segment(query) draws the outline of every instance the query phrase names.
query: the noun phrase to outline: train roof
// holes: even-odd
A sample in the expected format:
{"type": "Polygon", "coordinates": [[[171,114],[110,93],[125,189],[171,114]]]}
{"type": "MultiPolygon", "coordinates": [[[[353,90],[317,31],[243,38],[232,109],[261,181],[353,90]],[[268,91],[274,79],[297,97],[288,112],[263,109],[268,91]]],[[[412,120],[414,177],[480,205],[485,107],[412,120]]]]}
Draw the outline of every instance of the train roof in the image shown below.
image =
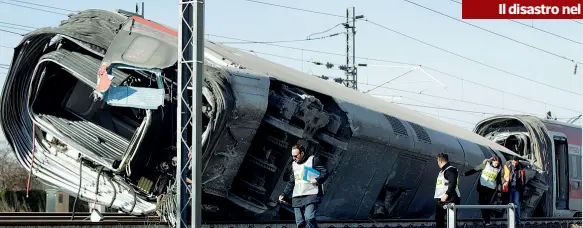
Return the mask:
{"type": "Polygon", "coordinates": [[[517,154],[504,147],[481,136],[457,126],[400,106],[385,101],[352,89],[348,88],[337,83],[325,80],[267,60],[245,52],[241,50],[209,41],[205,42],[205,58],[213,58],[217,60],[227,60],[231,62],[223,65],[231,67],[233,70],[246,71],[266,75],[280,81],[298,86],[302,88],[323,94],[358,105],[364,108],[389,115],[404,120],[416,123],[427,128],[467,140],[480,145],[487,146],[495,150],[518,156],[517,154]]]}

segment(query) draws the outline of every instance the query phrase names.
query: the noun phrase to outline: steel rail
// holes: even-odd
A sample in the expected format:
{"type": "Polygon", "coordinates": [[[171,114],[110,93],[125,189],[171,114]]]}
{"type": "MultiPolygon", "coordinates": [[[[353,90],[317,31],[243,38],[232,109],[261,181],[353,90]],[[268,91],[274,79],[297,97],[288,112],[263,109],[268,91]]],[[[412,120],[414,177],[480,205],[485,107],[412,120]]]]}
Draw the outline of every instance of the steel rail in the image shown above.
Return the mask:
{"type": "MultiPolygon", "coordinates": [[[[45,227],[58,226],[67,226],[71,227],[93,225],[97,225],[103,227],[113,227],[118,226],[128,227],[133,226],[140,227],[167,227],[168,223],[160,221],[160,217],[154,216],[139,216],[116,213],[103,213],[104,220],[100,222],[93,222],[89,220],[90,213],[76,213],[78,219],[71,221],[70,218],[71,213],[0,213],[0,227],[25,226],[45,227]]],[[[367,220],[325,220],[319,221],[320,226],[332,228],[349,227],[428,227],[434,226],[434,221],[431,219],[371,219],[367,220]]],[[[203,227],[208,228],[247,228],[251,227],[258,228],[277,228],[275,227],[286,228],[295,227],[294,222],[289,220],[274,220],[272,221],[203,221],[203,227]]],[[[524,227],[581,227],[581,217],[571,218],[558,218],[560,217],[548,218],[536,217],[523,220],[524,227]]],[[[473,218],[469,219],[459,219],[457,223],[467,228],[482,227],[482,220],[478,218],[473,218]]],[[[503,226],[507,223],[505,219],[492,219],[492,227],[503,226]]]]}

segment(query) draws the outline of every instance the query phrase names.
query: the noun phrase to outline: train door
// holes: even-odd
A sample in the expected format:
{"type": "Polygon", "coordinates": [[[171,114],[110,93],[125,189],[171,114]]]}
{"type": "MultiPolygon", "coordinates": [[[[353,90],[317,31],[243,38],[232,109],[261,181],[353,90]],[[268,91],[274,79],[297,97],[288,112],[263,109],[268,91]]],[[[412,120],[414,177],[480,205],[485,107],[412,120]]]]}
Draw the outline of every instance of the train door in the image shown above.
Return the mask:
{"type": "Polygon", "coordinates": [[[581,152],[581,147],[573,144],[569,144],[568,147],[569,166],[570,166],[569,172],[570,182],[569,196],[568,205],[570,210],[579,212],[580,215],[582,209],[581,192],[582,173],[581,152]]]}
{"type": "Polygon", "coordinates": [[[563,136],[559,136],[555,135],[553,141],[555,149],[554,152],[554,163],[555,187],[555,206],[557,210],[569,210],[569,174],[568,149],[567,138],[563,136]]]}

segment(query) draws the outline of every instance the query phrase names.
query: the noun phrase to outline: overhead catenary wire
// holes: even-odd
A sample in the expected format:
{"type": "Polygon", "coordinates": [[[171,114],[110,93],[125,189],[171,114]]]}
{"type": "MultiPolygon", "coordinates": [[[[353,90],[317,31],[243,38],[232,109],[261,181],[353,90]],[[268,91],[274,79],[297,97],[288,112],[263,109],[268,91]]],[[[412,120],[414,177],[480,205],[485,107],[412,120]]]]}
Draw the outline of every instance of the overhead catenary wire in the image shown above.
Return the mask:
{"type": "MultiPolygon", "coordinates": [[[[330,55],[344,57],[347,56],[344,54],[328,52],[316,50],[303,48],[293,47],[276,44],[268,43],[258,43],[256,44],[260,44],[272,46],[284,48],[297,50],[310,52],[330,55]]],[[[373,58],[361,57],[356,57],[356,58],[365,60],[378,61],[389,63],[393,63],[398,64],[413,66],[417,66],[420,64],[415,64],[403,62],[387,60],[381,60],[373,58]]],[[[229,39],[249,42],[250,40],[243,39],[226,36],[213,34],[206,34],[206,35],[214,37],[229,39]]]]}
{"type": "Polygon", "coordinates": [[[17,35],[24,36],[24,34],[19,33],[15,32],[2,29],[0,29],[0,32],[4,32],[17,35]]]}
{"type": "Polygon", "coordinates": [[[417,3],[413,2],[409,0],[404,0],[404,1],[414,5],[425,9],[443,16],[468,25],[479,29],[495,35],[504,38],[531,48],[548,54],[574,63],[581,64],[583,64],[580,62],[563,56],[535,46],[515,39],[491,30],[481,27],[460,19],[454,17],[433,9],[417,3]]]}
{"type": "Polygon", "coordinates": [[[54,14],[68,16],[68,14],[62,13],[46,10],[33,7],[20,5],[6,2],[2,1],[0,1],[0,3],[5,4],[16,6],[24,8],[32,9],[34,10],[41,11],[49,13],[53,13],[54,14]]]}
{"type": "Polygon", "coordinates": [[[440,50],[467,60],[494,70],[502,72],[506,74],[526,80],[534,83],[552,88],[561,91],[572,94],[581,96],[583,94],[576,92],[568,90],[552,85],[548,84],[514,73],[508,71],[488,64],[482,62],[468,57],[440,47],[424,41],[413,37],[406,34],[402,33],[370,20],[365,19],[365,21],[391,32],[395,33],[424,44],[440,50]]]}
{"type": "MultiPolygon", "coordinates": [[[[583,94],[576,92],[564,89],[558,87],[525,77],[491,65],[475,60],[440,47],[421,40],[389,28],[373,21],[367,19],[363,19],[372,24],[387,30],[408,38],[432,47],[448,53],[470,61],[483,66],[502,72],[506,74],[539,84],[545,86],[559,90],[565,92],[581,96],[583,94]]],[[[279,7],[297,10],[313,13],[321,14],[325,15],[329,13],[321,12],[290,7],[253,0],[244,0],[247,1],[279,7]]],[[[418,65],[420,64],[400,63],[406,65],[418,65]]],[[[335,55],[346,56],[343,54],[339,54],[333,53],[335,55]]],[[[394,63],[399,63],[396,61],[390,61],[394,63]]],[[[361,57],[359,59],[367,59],[361,57]]],[[[320,52],[320,53],[327,54],[327,53],[320,52]]],[[[293,49],[299,49],[298,47],[293,49]]],[[[546,103],[545,101],[540,103],[546,103]]]]}
{"type": "MultiPolygon", "coordinates": [[[[464,103],[480,106],[484,107],[493,108],[520,113],[532,115],[539,115],[533,113],[521,111],[521,110],[510,109],[508,108],[491,105],[463,100],[454,98],[440,96],[429,94],[420,93],[413,91],[406,90],[394,88],[383,86],[379,88],[402,92],[414,94],[421,95],[428,97],[446,100],[449,100],[464,103]]],[[[359,84],[361,84],[369,86],[376,86],[376,85],[363,82],[359,82],[359,84]]]]}
{"type": "Polygon", "coordinates": [[[501,115],[497,113],[486,112],[476,111],[461,109],[456,109],[444,107],[440,107],[430,106],[421,105],[405,103],[398,102],[394,102],[394,103],[404,105],[416,107],[420,107],[436,109],[447,110],[452,111],[469,113],[484,114],[497,115],[501,115]]]}
{"type": "MultiPolygon", "coordinates": [[[[449,77],[455,78],[459,80],[493,90],[499,92],[534,102],[551,106],[578,113],[581,113],[581,111],[572,109],[567,107],[549,104],[549,103],[514,93],[502,90],[495,87],[486,85],[454,75],[438,69],[426,66],[421,64],[401,62],[397,61],[388,60],[366,57],[356,57],[356,58],[365,60],[382,62],[386,63],[390,63],[399,64],[410,66],[421,66],[425,69],[433,71],[449,77]]],[[[263,44],[265,45],[274,46],[284,48],[299,50],[317,53],[344,57],[344,54],[333,53],[321,51],[300,48],[281,45],[273,44],[263,44]]],[[[225,36],[210,34],[206,35],[217,37],[236,40],[240,40],[247,41],[247,40],[225,36]]],[[[368,66],[374,66],[373,64],[368,66]]]]}
{"type": "Polygon", "coordinates": [[[325,33],[330,31],[339,26],[345,24],[343,23],[339,23],[334,26],[324,31],[313,33],[307,36],[307,39],[310,39],[311,37],[312,36],[325,33]]]}
{"type": "Polygon", "coordinates": [[[324,36],[313,38],[300,39],[290,40],[269,41],[248,41],[228,42],[221,42],[219,43],[226,44],[261,44],[280,43],[300,42],[301,42],[317,40],[320,40],[332,37],[337,36],[344,33],[336,33],[325,36],[324,36]]]}
{"type": "Polygon", "coordinates": [[[3,25],[0,24],[0,27],[10,29],[14,29],[23,31],[28,32],[32,31],[31,30],[26,28],[20,28],[11,26],[3,25]]]}
{"type": "MultiPolygon", "coordinates": [[[[527,27],[543,32],[568,41],[578,44],[582,44],[582,43],[571,39],[557,34],[552,32],[547,31],[533,26],[520,22],[516,20],[510,19],[508,19],[508,20],[524,26],[527,27]]],[[[456,0],[451,0],[449,1],[454,2],[461,5],[462,3],[456,0]]],[[[576,20],[575,22],[577,22],[576,20]]]]}
{"type": "MultiPolygon", "coordinates": [[[[304,60],[296,58],[269,53],[252,50],[244,49],[239,49],[242,50],[247,51],[251,53],[256,53],[271,56],[282,58],[286,59],[293,60],[301,62],[311,63],[317,65],[322,65],[326,66],[327,64],[331,64],[335,66],[339,66],[339,64],[336,64],[328,62],[324,62],[308,60],[304,60]]],[[[335,68],[329,68],[327,69],[337,70],[344,71],[336,68],[335,68]]]]}
{"type": "Polygon", "coordinates": [[[335,14],[327,13],[316,11],[298,8],[281,5],[270,3],[260,1],[252,0],[245,0],[243,1],[253,2],[255,3],[267,5],[290,9],[307,12],[323,15],[332,16],[337,17],[344,18],[347,16],[343,15],[339,15],[335,14]]]}
{"type": "Polygon", "coordinates": [[[15,0],[7,0],[9,1],[22,3],[27,4],[38,6],[54,9],[65,11],[72,12],[80,12],[78,11],[68,9],[60,8],[47,5],[39,4],[25,1],[15,0]]]}
{"type": "Polygon", "coordinates": [[[9,25],[23,27],[33,29],[37,29],[37,28],[29,26],[18,24],[11,23],[5,22],[0,22],[0,24],[4,24],[9,25]]]}
{"type": "Polygon", "coordinates": [[[363,93],[367,93],[380,87],[391,82],[392,81],[393,81],[401,77],[406,75],[415,70],[415,68],[413,68],[406,72],[401,74],[401,75],[398,76],[391,79],[384,83],[378,85],[373,88],[368,90],[369,91],[367,91],[363,93]]]}

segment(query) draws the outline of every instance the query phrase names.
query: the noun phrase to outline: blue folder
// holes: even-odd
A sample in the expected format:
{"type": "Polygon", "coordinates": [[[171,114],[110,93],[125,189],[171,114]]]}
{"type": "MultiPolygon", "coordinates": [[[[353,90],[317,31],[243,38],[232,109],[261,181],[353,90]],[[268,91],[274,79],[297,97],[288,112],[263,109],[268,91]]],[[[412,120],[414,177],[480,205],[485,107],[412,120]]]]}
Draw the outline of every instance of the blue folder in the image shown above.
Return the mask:
{"type": "Polygon", "coordinates": [[[320,176],[320,172],[315,169],[314,169],[310,167],[304,166],[304,174],[302,179],[305,181],[309,182],[314,178],[318,178],[320,176]]]}

